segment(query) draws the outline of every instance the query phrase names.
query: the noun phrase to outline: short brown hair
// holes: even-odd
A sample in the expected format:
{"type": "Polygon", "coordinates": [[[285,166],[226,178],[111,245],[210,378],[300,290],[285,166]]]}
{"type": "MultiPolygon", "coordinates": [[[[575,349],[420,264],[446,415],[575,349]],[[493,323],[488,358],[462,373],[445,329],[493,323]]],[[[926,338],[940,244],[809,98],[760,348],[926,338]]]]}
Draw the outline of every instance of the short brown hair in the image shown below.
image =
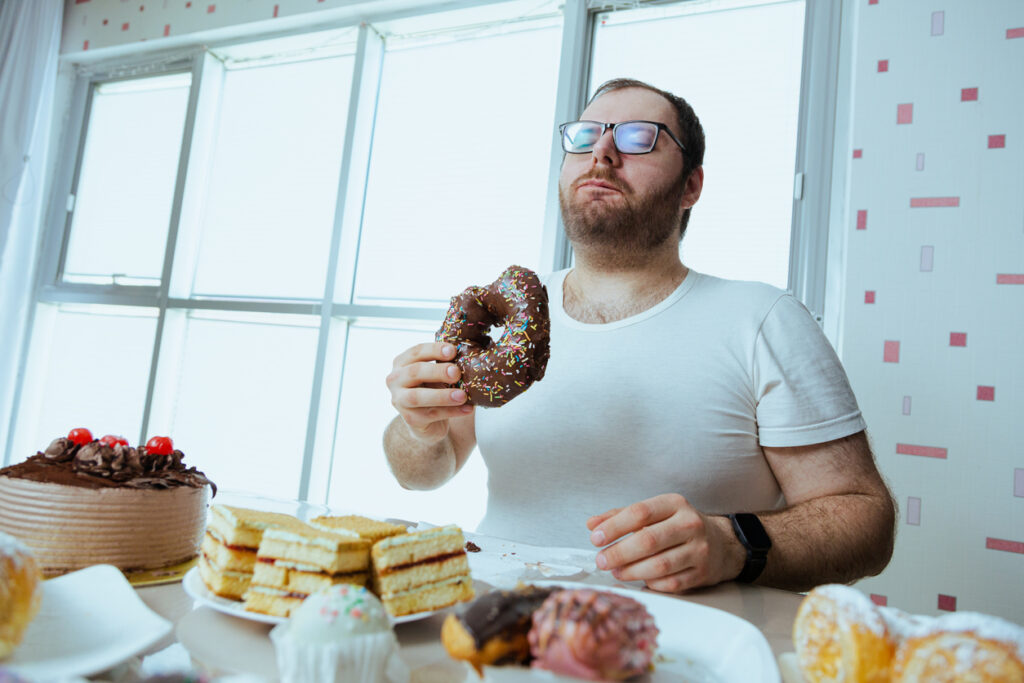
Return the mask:
{"type": "MultiPolygon", "coordinates": [[[[684,183],[695,169],[702,166],[705,149],[705,135],[699,119],[687,101],[681,97],[639,80],[627,78],[615,78],[601,84],[587,103],[587,107],[600,96],[612,91],[629,88],[641,88],[656,93],[668,101],[676,112],[678,126],[680,130],[680,139],[685,147],[683,168],[681,175],[684,183]]],[[[680,223],[680,240],[685,232],[689,219],[691,209],[687,209],[683,214],[680,223]]]]}

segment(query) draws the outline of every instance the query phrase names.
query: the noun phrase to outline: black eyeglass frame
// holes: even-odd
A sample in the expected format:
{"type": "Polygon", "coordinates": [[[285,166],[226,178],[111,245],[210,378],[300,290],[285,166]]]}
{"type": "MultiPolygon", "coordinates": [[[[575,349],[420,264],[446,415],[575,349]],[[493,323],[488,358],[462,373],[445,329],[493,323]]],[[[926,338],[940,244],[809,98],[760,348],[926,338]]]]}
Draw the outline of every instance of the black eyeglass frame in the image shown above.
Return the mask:
{"type": "Polygon", "coordinates": [[[656,146],[660,131],[664,130],[668,135],[681,149],[685,154],[686,148],[666,124],[657,121],[639,120],[631,120],[614,123],[609,123],[590,120],[576,120],[560,124],[558,128],[563,151],[570,154],[590,154],[597,141],[588,150],[575,151],[567,149],[564,131],[567,126],[579,123],[588,123],[601,127],[601,132],[597,138],[598,142],[608,129],[612,130],[614,147],[619,153],[632,155],[647,154],[653,152],[656,146]],[[621,150],[615,136],[617,130],[620,126],[634,123],[642,123],[654,125],[657,129],[649,150],[642,152],[626,152],[621,150]]]}

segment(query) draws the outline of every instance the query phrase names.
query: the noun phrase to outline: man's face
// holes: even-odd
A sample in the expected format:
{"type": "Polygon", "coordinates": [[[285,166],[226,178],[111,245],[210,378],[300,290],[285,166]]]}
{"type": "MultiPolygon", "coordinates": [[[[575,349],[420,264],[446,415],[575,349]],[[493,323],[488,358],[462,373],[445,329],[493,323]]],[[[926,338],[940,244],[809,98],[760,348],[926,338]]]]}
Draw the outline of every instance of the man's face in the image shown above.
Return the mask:
{"type": "MultiPolygon", "coordinates": [[[[632,155],[617,152],[609,128],[589,154],[566,154],[559,181],[559,198],[567,236],[574,245],[598,250],[620,262],[635,262],[668,239],[677,239],[686,182],[681,178],[683,152],[664,131],[659,135],[655,149],[648,154],[632,155]]],[[[679,136],[673,107],[657,93],[638,88],[628,88],[605,93],[585,109],[579,119],[611,123],[632,120],[647,120],[665,123],[679,136]]]]}

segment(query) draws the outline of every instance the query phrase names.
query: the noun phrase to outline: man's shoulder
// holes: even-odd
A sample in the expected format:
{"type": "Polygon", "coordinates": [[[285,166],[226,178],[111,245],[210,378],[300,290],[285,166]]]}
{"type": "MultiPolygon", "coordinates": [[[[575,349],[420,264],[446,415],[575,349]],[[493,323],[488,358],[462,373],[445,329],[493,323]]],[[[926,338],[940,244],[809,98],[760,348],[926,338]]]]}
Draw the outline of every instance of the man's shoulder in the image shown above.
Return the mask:
{"type": "Polygon", "coordinates": [[[765,312],[782,299],[790,297],[789,293],[776,287],[759,281],[733,280],[691,271],[696,278],[694,285],[695,290],[703,297],[713,297],[734,306],[765,312]]]}

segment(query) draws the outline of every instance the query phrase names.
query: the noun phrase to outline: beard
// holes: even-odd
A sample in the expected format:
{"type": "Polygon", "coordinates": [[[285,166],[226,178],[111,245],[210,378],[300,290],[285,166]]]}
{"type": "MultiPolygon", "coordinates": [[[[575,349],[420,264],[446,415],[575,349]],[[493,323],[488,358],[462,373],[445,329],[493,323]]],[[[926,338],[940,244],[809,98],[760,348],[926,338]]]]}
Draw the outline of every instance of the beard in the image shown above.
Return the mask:
{"type": "Polygon", "coordinates": [[[668,240],[678,235],[682,211],[680,204],[686,183],[680,178],[670,185],[640,195],[609,170],[596,168],[573,181],[568,190],[559,185],[559,203],[567,236],[577,250],[584,251],[608,265],[621,267],[643,265],[648,257],[668,240]],[[613,184],[622,191],[621,197],[615,202],[582,198],[576,190],[580,183],[592,179],[602,180],[613,184]]]}

